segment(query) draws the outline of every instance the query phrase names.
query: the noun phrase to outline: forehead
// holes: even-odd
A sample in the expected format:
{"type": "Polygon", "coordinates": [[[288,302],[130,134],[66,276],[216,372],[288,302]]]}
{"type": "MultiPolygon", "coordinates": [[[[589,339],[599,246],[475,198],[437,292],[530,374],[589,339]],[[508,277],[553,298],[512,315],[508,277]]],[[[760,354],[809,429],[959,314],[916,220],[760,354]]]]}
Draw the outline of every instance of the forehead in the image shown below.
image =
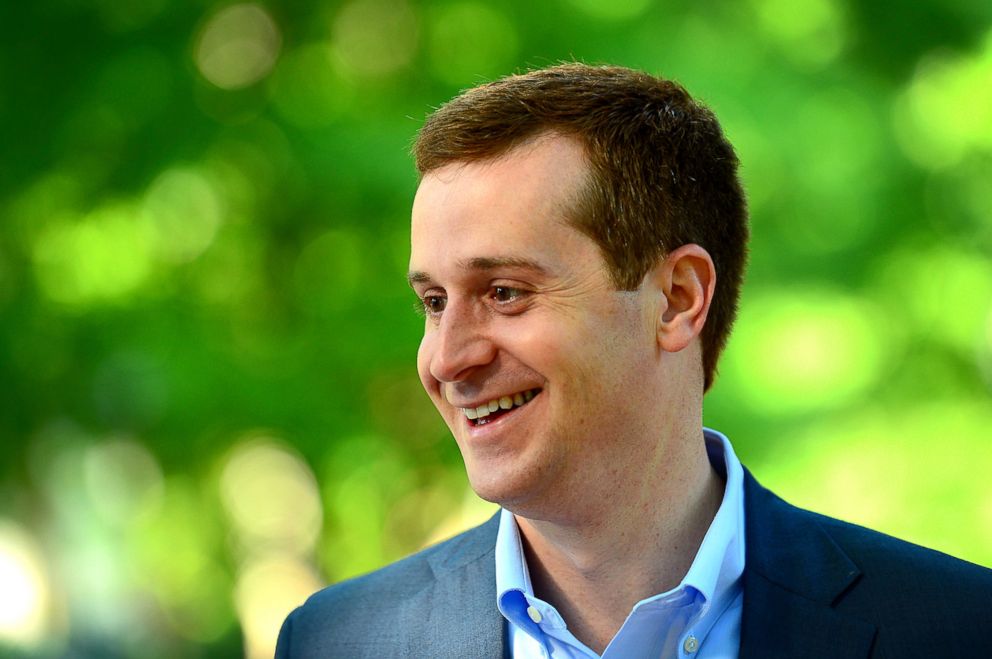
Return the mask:
{"type": "Polygon", "coordinates": [[[411,229],[411,271],[430,273],[482,258],[535,260],[549,269],[588,252],[592,241],[569,225],[577,196],[585,184],[588,168],[583,146],[573,138],[545,135],[516,148],[498,159],[480,162],[449,164],[424,176],[414,200],[411,229]]]}

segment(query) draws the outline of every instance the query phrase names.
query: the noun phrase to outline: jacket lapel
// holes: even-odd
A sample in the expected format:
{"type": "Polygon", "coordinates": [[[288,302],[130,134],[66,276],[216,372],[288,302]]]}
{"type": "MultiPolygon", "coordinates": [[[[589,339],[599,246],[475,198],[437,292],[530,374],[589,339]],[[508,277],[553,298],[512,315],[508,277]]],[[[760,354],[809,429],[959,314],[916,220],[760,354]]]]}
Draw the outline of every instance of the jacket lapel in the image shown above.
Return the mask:
{"type": "Polygon", "coordinates": [[[833,659],[839,657],[858,659],[868,656],[876,633],[875,625],[839,614],[833,606],[846,590],[855,586],[861,572],[817,522],[814,514],[793,507],[759,485],[745,469],[745,503],[746,549],[740,659],[790,657],[833,659]]]}
{"type": "Polygon", "coordinates": [[[469,657],[484,659],[502,659],[508,655],[504,619],[496,607],[495,570],[495,543],[499,514],[467,535],[449,551],[435,557],[430,561],[436,577],[433,588],[425,592],[425,601],[420,603],[427,608],[421,613],[426,621],[421,648],[411,648],[415,656],[421,656],[425,648],[430,648],[431,657],[458,659],[469,657]]]}

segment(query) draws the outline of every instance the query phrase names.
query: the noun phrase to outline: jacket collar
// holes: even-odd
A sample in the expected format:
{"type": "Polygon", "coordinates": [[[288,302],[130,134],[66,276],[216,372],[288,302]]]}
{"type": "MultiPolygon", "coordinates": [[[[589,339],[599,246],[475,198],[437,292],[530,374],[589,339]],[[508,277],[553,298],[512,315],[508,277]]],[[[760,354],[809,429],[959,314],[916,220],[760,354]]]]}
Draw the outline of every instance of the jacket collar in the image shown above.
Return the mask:
{"type": "Polygon", "coordinates": [[[745,505],[746,549],[740,659],[785,657],[824,658],[843,657],[858,658],[868,656],[876,631],[872,624],[840,614],[833,606],[847,590],[854,586],[862,573],[820,525],[817,515],[791,506],[760,485],[745,468],[745,505]]]}
{"type": "Polygon", "coordinates": [[[494,549],[499,519],[499,512],[487,522],[460,536],[443,551],[435,554],[428,560],[435,577],[433,587],[422,593],[424,600],[420,603],[426,620],[422,638],[412,650],[415,657],[426,648],[431,648],[431,657],[458,659],[470,657],[497,659],[509,657],[504,619],[494,604],[496,597],[494,549]]]}

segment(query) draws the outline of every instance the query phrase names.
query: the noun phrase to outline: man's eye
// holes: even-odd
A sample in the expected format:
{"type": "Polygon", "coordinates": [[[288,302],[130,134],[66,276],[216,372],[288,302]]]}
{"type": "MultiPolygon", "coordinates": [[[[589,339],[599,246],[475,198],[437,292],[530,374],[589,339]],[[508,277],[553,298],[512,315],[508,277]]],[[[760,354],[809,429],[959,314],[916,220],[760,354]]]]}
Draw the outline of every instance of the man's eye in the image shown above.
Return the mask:
{"type": "Polygon", "coordinates": [[[506,286],[495,286],[492,290],[492,297],[496,302],[503,303],[512,302],[520,298],[523,293],[520,289],[506,286]]]}
{"type": "Polygon", "coordinates": [[[428,315],[436,315],[441,313],[444,309],[446,305],[446,298],[439,295],[425,295],[422,299],[424,309],[428,315]]]}

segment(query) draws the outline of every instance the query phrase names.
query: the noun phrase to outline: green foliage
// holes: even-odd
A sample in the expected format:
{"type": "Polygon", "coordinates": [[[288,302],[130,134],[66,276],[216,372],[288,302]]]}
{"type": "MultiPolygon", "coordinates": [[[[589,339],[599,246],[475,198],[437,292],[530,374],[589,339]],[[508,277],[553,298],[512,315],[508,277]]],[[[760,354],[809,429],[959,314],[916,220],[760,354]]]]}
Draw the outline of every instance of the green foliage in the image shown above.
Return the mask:
{"type": "Polygon", "coordinates": [[[457,451],[419,386],[413,363],[421,328],[405,283],[408,212],[417,181],[407,150],[424,115],[461,89],[512,71],[572,59],[628,65],[676,79],[713,107],[741,155],[755,236],[740,320],[707,409],[707,422],[731,435],[744,462],[767,484],[803,504],[992,566],[992,500],[981,476],[992,468],[989,439],[992,362],[992,4],[975,0],[918,3],[760,0],[706,3],[599,0],[524,2],[373,0],[248,4],[202,2],[53,0],[45,3],[5,3],[0,12],[0,120],[3,154],[0,164],[0,438],[0,576],[0,640],[28,656],[269,656],[281,617],[318,585],[376,567],[488,513],[467,491],[457,451]]]}

